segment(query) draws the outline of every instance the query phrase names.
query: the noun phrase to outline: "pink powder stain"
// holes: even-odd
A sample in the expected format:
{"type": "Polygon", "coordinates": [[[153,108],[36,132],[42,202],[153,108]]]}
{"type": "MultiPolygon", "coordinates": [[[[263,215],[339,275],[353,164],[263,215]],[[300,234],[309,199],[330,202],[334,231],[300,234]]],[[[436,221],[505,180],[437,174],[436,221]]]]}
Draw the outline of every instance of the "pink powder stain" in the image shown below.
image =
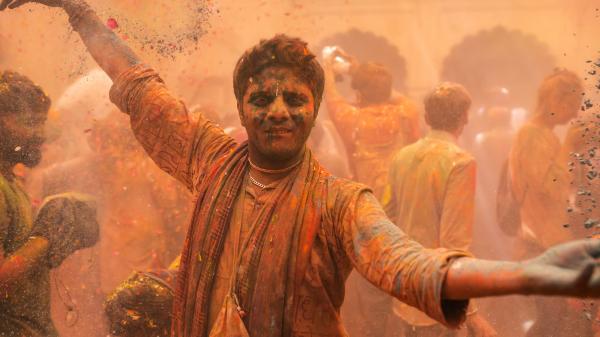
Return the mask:
{"type": "Polygon", "coordinates": [[[112,30],[113,30],[119,27],[118,23],[117,23],[116,19],[112,18],[109,18],[106,23],[106,26],[112,30]]]}

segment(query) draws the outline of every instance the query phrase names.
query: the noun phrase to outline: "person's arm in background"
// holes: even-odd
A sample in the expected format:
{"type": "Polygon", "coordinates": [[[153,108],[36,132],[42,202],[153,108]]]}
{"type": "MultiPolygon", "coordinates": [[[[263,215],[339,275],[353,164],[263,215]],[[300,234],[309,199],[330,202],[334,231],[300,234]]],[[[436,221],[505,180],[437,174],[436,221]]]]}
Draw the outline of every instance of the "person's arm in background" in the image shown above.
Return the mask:
{"type": "Polygon", "coordinates": [[[160,168],[185,184],[188,189],[193,189],[193,182],[206,173],[206,167],[222,154],[230,149],[234,144],[232,139],[224,134],[222,129],[201,116],[198,121],[193,121],[184,104],[172,95],[156,72],[141,64],[141,60],[134,53],[121,39],[102,22],[91,7],[84,0],[1,0],[0,9],[15,8],[27,3],[38,3],[53,7],[60,7],[68,14],[70,23],[74,31],[78,32],[92,57],[114,82],[111,92],[111,100],[124,112],[130,115],[132,127],[137,139],[160,168]]]}
{"type": "Polygon", "coordinates": [[[16,251],[8,256],[4,250],[4,245],[6,241],[9,230],[9,225],[11,221],[6,205],[5,196],[0,194],[0,296],[4,297],[10,295],[10,288],[38,268],[47,265],[48,240],[42,237],[32,237],[16,251]]]}
{"type": "Polygon", "coordinates": [[[324,59],[323,66],[325,77],[325,90],[324,100],[330,117],[343,140],[343,142],[347,145],[352,141],[353,137],[354,131],[358,123],[358,109],[347,101],[339,92],[336,85],[335,76],[331,57],[324,59]]]}

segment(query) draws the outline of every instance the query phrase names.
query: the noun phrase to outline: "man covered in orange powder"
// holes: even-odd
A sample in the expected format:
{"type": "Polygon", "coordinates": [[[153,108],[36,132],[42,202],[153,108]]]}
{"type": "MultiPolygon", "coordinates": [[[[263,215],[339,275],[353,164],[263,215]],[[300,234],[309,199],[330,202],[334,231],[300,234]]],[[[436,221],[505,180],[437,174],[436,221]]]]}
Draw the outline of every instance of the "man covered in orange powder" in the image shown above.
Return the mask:
{"type": "MultiPolygon", "coordinates": [[[[114,81],[110,97],[129,116],[137,138],[160,167],[177,178],[196,194],[196,205],[182,253],[173,306],[172,336],[346,336],[339,314],[345,279],[353,268],[383,291],[426,312],[429,316],[450,327],[457,327],[464,321],[469,298],[510,294],[538,294],[572,296],[600,296],[600,274],[596,270],[596,257],[600,256],[600,242],[593,240],[576,241],[557,247],[535,259],[520,263],[477,260],[458,250],[425,248],[409,238],[388,219],[372,192],[362,185],[332,176],[318,165],[305,143],[316,118],[323,91],[324,72],[302,40],[281,35],[261,42],[243,54],[234,70],[234,87],[241,121],[248,134],[248,142],[238,145],[217,126],[202,116],[192,122],[184,104],[173,96],[155,71],[142,63],[131,49],[105,26],[86,2],[79,0],[39,0],[39,2],[65,10],[75,31],[79,33],[93,57],[114,81]]],[[[2,0],[0,9],[17,7],[30,1],[2,0]]]]}
{"type": "Polygon", "coordinates": [[[56,268],[75,251],[92,246],[97,242],[99,230],[93,201],[86,197],[71,195],[56,196],[45,201],[35,219],[32,204],[21,183],[14,173],[14,167],[19,163],[31,168],[39,164],[41,157],[41,147],[44,141],[44,127],[51,101],[39,86],[35,85],[29,78],[12,71],[0,72],[0,336],[52,337],[57,335],[50,313],[50,270],[56,268]]]}
{"type": "Polygon", "coordinates": [[[419,124],[419,115],[415,104],[405,97],[401,96],[392,98],[392,76],[387,68],[380,64],[370,62],[361,63],[354,61],[341,50],[336,50],[325,56],[324,65],[325,75],[327,79],[325,100],[328,112],[338,131],[346,147],[354,180],[365,184],[372,188],[376,197],[380,199],[387,180],[389,164],[395,152],[418,139],[420,135],[419,124]],[[350,103],[339,93],[334,80],[336,76],[345,72],[352,76],[351,85],[357,95],[357,101],[355,105],[350,103]],[[334,64],[341,56],[348,63],[345,68],[334,64]]]}
{"type": "MultiPolygon", "coordinates": [[[[517,258],[529,258],[538,254],[553,245],[569,240],[577,232],[581,235],[582,231],[574,225],[569,225],[569,202],[572,177],[569,173],[568,163],[570,159],[570,154],[581,148],[585,141],[580,127],[570,127],[562,144],[554,131],[555,127],[567,124],[576,117],[581,106],[583,87],[581,79],[574,73],[565,69],[557,69],[544,79],[538,90],[537,106],[532,116],[519,130],[510,151],[508,169],[513,195],[520,207],[520,223],[514,224],[520,227],[513,230],[519,236],[517,258]]],[[[570,334],[574,332],[568,323],[575,319],[567,319],[572,312],[563,299],[540,299],[536,301],[537,320],[526,336],[547,336],[563,330],[570,334]],[[555,317],[567,317],[563,322],[556,321],[555,317]]]]}

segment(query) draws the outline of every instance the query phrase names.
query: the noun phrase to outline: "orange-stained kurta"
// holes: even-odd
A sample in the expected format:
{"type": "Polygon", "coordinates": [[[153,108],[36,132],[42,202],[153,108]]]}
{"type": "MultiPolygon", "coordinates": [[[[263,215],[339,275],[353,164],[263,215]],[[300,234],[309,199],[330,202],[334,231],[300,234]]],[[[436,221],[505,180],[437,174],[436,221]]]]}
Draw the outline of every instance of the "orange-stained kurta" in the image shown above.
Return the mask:
{"type": "Polygon", "coordinates": [[[353,179],[372,188],[376,197],[380,200],[387,179],[389,164],[394,154],[403,147],[415,141],[419,136],[419,116],[415,105],[407,99],[403,97],[395,102],[367,106],[358,108],[346,102],[341,96],[333,95],[327,102],[328,111],[346,147],[349,162],[353,175],[353,179]]]}
{"type": "MultiPolygon", "coordinates": [[[[455,144],[454,136],[444,131],[432,130],[426,137],[400,150],[394,157],[390,168],[389,183],[384,194],[383,203],[387,213],[394,222],[410,237],[428,248],[447,248],[467,251],[471,242],[474,212],[476,173],[476,164],[473,157],[455,144]]],[[[436,323],[422,313],[403,303],[395,302],[394,312],[408,323],[415,326],[426,326],[436,323]]]]}
{"type": "MultiPolygon", "coordinates": [[[[442,295],[443,282],[450,260],[465,255],[462,251],[439,249],[426,249],[410,239],[389,220],[371,192],[363,189],[358,198],[353,200],[342,197],[350,190],[362,190],[354,183],[330,176],[318,185],[327,189],[327,197],[320,202],[323,211],[314,241],[310,249],[308,265],[303,277],[299,282],[298,298],[294,299],[293,318],[291,336],[346,336],[339,317],[339,309],[343,301],[345,280],[353,267],[365,277],[384,291],[421,309],[435,319],[450,326],[456,326],[463,319],[467,301],[457,307],[444,309],[458,311],[444,315],[442,295]],[[458,317],[458,321],[446,321],[450,317],[458,317]]],[[[140,65],[132,68],[119,76],[111,91],[111,98],[122,110],[130,115],[134,132],[148,153],[159,166],[185,184],[193,192],[196,187],[193,183],[200,181],[209,174],[208,168],[222,158],[231,155],[231,145],[235,142],[214,124],[202,117],[195,121],[189,118],[186,107],[169,92],[155,71],[140,65]]],[[[224,259],[227,255],[221,255],[218,263],[221,274],[229,274],[224,259]]],[[[249,310],[247,319],[255,315],[270,315],[269,311],[252,313],[252,308],[243,308],[249,310]]],[[[232,251],[231,240],[226,241],[223,251],[232,251]]],[[[260,273],[271,273],[276,271],[260,270],[260,273]]],[[[210,297],[216,296],[212,291],[210,297]]]]}
{"type": "Polygon", "coordinates": [[[537,251],[567,240],[571,237],[570,231],[562,226],[568,222],[567,211],[569,194],[570,178],[566,162],[562,162],[560,140],[551,129],[531,123],[527,123],[519,131],[512,146],[509,158],[509,168],[512,179],[512,186],[515,197],[521,205],[522,236],[530,243],[538,246],[537,251]]]}

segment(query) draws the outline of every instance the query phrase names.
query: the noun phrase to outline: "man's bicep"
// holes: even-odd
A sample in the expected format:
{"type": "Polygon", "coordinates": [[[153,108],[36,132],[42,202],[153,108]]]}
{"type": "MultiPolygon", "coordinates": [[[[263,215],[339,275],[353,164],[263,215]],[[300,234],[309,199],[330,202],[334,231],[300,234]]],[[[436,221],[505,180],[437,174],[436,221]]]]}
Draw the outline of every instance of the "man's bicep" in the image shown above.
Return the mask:
{"type": "Polygon", "coordinates": [[[192,119],[185,105],[169,91],[156,72],[144,66],[136,66],[119,76],[111,90],[111,99],[121,110],[130,115],[133,132],[138,140],[156,164],[163,170],[182,182],[191,190],[196,177],[219,156],[221,150],[234,144],[233,140],[223,132],[223,130],[200,115],[197,120],[192,119]]]}
{"type": "Polygon", "coordinates": [[[462,252],[447,250],[434,250],[426,249],[416,242],[412,240],[387,218],[376,199],[371,193],[365,192],[360,196],[353,214],[346,218],[344,222],[343,239],[345,250],[353,264],[360,274],[377,287],[404,302],[419,309],[438,321],[449,326],[457,326],[464,318],[464,309],[469,301],[464,302],[454,310],[445,310],[443,298],[441,298],[443,283],[450,261],[457,257],[466,255],[462,252]]]}

